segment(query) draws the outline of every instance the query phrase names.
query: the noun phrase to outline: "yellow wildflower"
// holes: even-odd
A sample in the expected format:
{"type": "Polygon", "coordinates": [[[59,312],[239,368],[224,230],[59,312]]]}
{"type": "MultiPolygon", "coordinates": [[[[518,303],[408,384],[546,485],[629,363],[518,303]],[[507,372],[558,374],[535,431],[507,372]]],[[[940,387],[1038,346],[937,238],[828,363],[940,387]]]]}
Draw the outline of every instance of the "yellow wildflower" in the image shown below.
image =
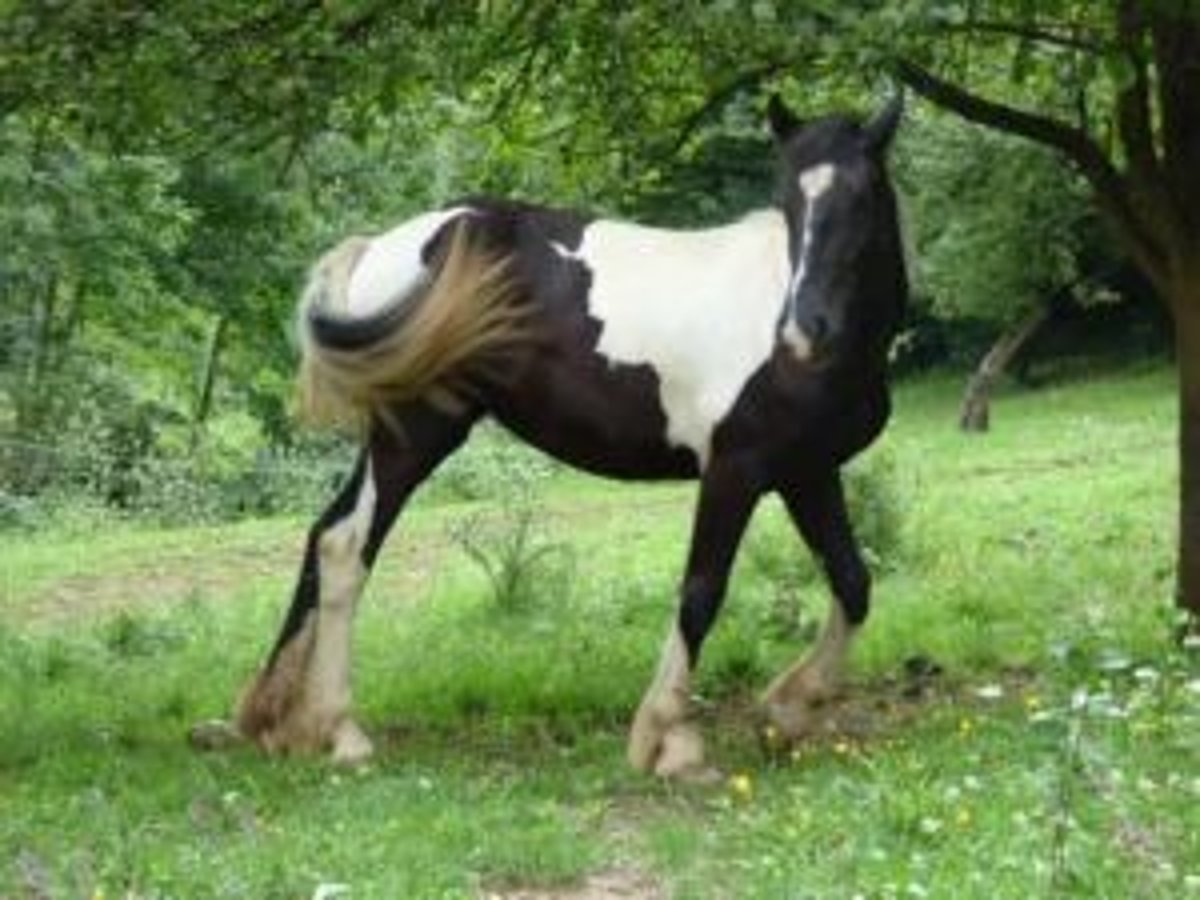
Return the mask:
{"type": "Polygon", "coordinates": [[[752,780],[750,776],[744,773],[739,773],[730,777],[729,782],[729,789],[736,799],[744,802],[748,802],[753,799],[753,793],[754,789],[752,780]]]}

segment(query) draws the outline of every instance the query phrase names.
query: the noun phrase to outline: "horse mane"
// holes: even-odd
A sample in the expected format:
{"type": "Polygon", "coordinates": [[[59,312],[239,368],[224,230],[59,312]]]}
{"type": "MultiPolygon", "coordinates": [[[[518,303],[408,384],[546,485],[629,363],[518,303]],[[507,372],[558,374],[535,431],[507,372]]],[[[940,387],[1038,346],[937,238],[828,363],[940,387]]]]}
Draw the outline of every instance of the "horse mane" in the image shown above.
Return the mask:
{"type": "Polygon", "coordinates": [[[396,296],[375,313],[361,317],[346,316],[349,284],[355,267],[367,246],[367,238],[350,237],[320,260],[313,271],[299,307],[302,358],[298,378],[300,412],[312,422],[362,430],[373,416],[391,422],[391,410],[401,404],[421,400],[451,412],[469,405],[485,376],[503,354],[522,344],[531,335],[525,307],[513,277],[510,258],[485,251],[469,235],[461,223],[450,232],[433,277],[413,292],[396,296]]]}

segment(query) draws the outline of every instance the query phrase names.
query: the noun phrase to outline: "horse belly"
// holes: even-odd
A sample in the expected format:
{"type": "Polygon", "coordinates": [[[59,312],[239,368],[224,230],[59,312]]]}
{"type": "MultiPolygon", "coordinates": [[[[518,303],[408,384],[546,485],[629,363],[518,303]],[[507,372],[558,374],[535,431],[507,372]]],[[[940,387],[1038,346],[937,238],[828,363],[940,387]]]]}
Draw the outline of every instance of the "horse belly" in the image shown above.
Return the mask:
{"type": "Polygon", "coordinates": [[[588,366],[536,365],[523,380],[521,388],[491,399],[488,405],[496,419],[507,429],[544,452],[568,464],[594,474],[629,480],[687,479],[698,476],[701,461],[692,449],[668,441],[668,421],[660,404],[656,379],[644,366],[611,369],[597,357],[588,366]]]}

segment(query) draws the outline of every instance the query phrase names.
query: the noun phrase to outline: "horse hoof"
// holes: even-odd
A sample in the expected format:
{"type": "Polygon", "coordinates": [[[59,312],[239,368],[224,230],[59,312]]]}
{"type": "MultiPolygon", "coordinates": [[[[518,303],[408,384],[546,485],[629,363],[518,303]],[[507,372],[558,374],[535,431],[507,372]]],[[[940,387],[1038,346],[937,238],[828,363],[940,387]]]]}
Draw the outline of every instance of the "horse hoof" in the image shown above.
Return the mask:
{"type": "Polygon", "coordinates": [[[793,702],[785,704],[768,702],[762,710],[759,736],[764,749],[773,752],[787,749],[793,745],[815,737],[822,732],[829,715],[828,703],[822,698],[818,700],[793,702]]]}
{"type": "Polygon", "coordinates": [[[353,721],[347,720],[337,728],[332,741],[332,762],[338,766],[357,767],[369,761],[374,752],[373,744],[363,731],[353,721]]]}
{"type": "Polygon", "coordinates": [[[189,730],[188,737],[189,744],[194,748],[203,751],[221,751],[247,743],[247,739],[236,727],[233,723],[227,720],[214,719],[198,723],[189,730]]]}
{"type": "Polygon", "coordinates": [[[654,766],[654,774],[662,778],[691,783],[703,783],[714,779],[719,780],[720,774],[705,765],[703,742],[699,734],[694,727],[687,725],[677,725],[664,732],[654,766]]]}

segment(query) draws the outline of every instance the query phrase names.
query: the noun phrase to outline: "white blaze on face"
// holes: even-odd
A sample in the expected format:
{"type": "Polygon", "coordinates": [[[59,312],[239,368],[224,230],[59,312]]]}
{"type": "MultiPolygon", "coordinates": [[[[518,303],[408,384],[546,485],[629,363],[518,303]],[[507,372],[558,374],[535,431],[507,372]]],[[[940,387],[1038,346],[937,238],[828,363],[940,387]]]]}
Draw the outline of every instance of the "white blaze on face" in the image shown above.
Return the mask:
{"type": "Polygon", "coordinates": [[[422,285],[428,274],[420,253],[428,242],[446,222],[468,210],[462,206],[422,214],[404,222],[388,231],[368,239],[368,246],[359,259],[349,280],[345,312],[353,316],[368,316],[397,298],[406,296],[422,285]]]}
{"type": "Polygon", "coordinates": [[[604,220],[588,225],[576,253],[555,246],[558,253],[583,262],[593,274],[587,312],[603,326],[596,350],[613,363],[651,366],[659,380],[659,399],[667,420],[667,442],[694,450],[702,468],[707,462],[713,428],[729,413],[747,381],[772,354],[776,328],[788,286],[787,226],[779,210],[764,210],[730,226],[698,231],[675,231],[604,220]]]}
{"type": "Polygon", "coordinates": [[[836,169],[831,163],[822,163],[804,170],[798,177],[799,187],[806,200],[806,207],[797,262],[788,290],[787,315],[782,334],[784,341],[789,344],[797,358],[803,360],[811,357],[812,347],[810,339],[799,328],[796,322],[796,306],[801,288],[808,271],[812,249],[813,225],[818,200],[829,191],[835,181],[836,169]]]}

